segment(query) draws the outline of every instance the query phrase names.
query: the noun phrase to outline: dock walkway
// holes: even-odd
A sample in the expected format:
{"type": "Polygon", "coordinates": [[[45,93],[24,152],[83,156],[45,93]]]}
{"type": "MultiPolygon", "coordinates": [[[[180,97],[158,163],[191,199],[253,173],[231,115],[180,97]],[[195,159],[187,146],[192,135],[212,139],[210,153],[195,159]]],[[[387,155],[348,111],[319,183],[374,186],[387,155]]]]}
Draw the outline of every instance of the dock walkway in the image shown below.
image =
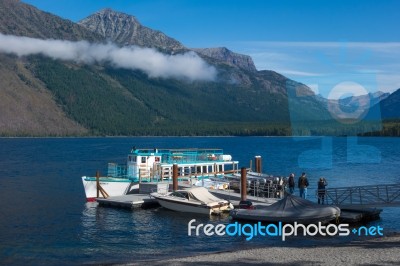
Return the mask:
{"type": "Polygon", "coordinates": [[[148,208],[155,207],[159,206],[159,205],[156,199],[152,198],[150,198],[149,194],[127,194],[129,195],[116,196],[105,198],[98,198],[97,201],[101,206],[106,206],[113,207],[130,209],[137,208],[148,208]]]}

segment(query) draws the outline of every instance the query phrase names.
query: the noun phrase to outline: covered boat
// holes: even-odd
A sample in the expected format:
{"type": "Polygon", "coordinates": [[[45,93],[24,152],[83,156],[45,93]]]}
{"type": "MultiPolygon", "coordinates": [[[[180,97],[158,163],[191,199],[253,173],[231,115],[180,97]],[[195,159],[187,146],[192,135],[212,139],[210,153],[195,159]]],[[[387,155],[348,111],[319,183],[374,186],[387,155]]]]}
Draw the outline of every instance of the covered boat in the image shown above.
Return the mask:
{"type": "Polygon", "coordinates": [[[165,194],[161,193],[151,193],[152,197],[156,198],[160,205],[165,208],[176,211],[183,212],[193,213],[208,214],[208,215],[226,210],[234,207],[228,201],[216,197],[209,193],[207,189],[203,187],[194,187],[189,189],[181,190],[177,190],[173,192],[169,192],[165,194]]]}
{"type": "Polygon", "coordinates": [[[233,219],[240,220],[246,220],[268,222],[274,223],[278,222],[287,223],[293,223],[295,222],[305,224],[312,224],[320,222],[323,223],[327,223],[340,216],[340,210],[338,207],[327,205],[319,205],[299,197],[291,195],[287,195],[287,196],[273,204],[268,206],[257,206],[253,209],[236,209],[231,211],[230,215],[233,219]]]}

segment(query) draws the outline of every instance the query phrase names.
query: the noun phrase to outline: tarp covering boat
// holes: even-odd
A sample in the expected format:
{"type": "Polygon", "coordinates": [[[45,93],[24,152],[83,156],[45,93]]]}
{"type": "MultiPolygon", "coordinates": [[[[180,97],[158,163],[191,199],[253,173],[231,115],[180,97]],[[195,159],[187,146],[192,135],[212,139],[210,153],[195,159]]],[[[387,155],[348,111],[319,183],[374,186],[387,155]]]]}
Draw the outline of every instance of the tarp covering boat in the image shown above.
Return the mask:
{"type": "Polygon", "coordinates": [[[226,202],[226,201],[216,197],[209,192],[206,188],[202,187],[195,187],[188,190],[189,199],[190,198],[195,199],[208,205],[213,204],[220,202],[226,202]]]}
{"type": "Polygon", "coordinates": [[[287,196],[273,204],[268,206],[258,206],[254,209],[238,209],[232,210],[230,214],[233,219],[272,222],[294,223],[295,222],[306,224],[317,223],[319,222],[326,223],[334,219],[340,215],[340,210],[338,207],[327,205],[320,205],[296,196],[288,195],[287,196]]]}

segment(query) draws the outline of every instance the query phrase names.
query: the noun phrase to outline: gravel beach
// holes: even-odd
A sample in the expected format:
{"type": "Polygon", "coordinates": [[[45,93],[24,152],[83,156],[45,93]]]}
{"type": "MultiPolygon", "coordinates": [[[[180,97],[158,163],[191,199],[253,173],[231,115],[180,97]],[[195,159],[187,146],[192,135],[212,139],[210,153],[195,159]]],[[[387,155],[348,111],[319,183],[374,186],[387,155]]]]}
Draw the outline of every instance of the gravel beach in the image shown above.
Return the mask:
{"type": "Polygon", "coordinates": [[[185,257],[158,261],[151,261],[129,264],[132,265],[208,265],[222,266],[229,265],[400,265],[400,233],[396,233],[389,236],[382,237],[331,246],[326,245],[317,247],[269,247],[209,254],[189,257],[185,257]]]}

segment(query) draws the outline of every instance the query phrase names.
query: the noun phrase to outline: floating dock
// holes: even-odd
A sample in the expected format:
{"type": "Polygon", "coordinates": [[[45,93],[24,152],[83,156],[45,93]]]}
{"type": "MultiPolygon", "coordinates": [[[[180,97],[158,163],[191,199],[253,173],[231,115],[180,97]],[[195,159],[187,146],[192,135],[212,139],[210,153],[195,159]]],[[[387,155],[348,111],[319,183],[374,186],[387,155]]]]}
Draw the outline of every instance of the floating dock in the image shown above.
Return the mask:
{"type": "Polygon", "coordinates": [[[368,208],[356,206],[352,206],[354,207],[348,207],[340,208],[341,210],[341,214],[339,218],[339,221],[343,223],[368,223],[368,222],[380,219],[380,214],[382,211],[382,209],[372,208],[368,208]]]}
{"type": "Polygon", "coordinates": [[[117,196],[105,198],[100,198],[96,199],[100,206],[104,206],[122,208],[128,209],[141,208],[145,208],[143,209],[154,207],[158,207],[159,205],[156,199],[152,198],[150,198],[149,194],[129,194],[127,195],[117,196]]]}
{"type": "Polygon", "coordinates": [[[134,190],[129,194],[119,196],[115,196],[104,198],[97,198],[96,201],[102,206],[130,209],[139,208],[145,208],[143,209],[149,208],[156,207],[160,206],[157,200],[150,197],[150,193],[154,191],[168,191],[169,184],[164,182],[150,182],[148,183],[139,183],[139,189],[134,190]]]}

